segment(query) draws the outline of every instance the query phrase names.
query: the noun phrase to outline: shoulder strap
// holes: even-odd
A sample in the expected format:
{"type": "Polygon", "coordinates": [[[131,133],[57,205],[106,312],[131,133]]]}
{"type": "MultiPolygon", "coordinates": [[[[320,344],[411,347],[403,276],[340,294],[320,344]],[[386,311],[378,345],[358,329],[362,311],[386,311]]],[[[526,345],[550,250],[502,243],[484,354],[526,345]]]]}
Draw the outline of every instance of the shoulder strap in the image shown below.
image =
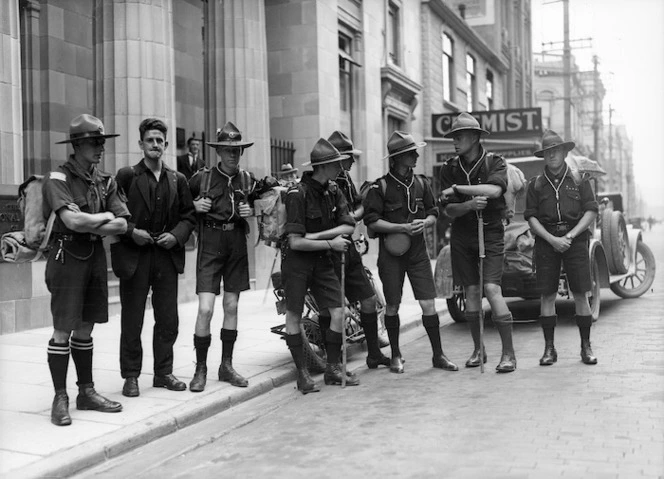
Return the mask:
{"type": "Polygon", "coordinates": [[[44,235],[42,242],[39,247],[39,251],[43,251],[46,249],[54,224],[56,217],[55,211],[51,211],[51,213],[47,222],[44,235]]]}
{"type": "Polygon", "coordinates": [[[202,184],[203,188],[200,194],[201,198],[206,198],[208,196],[210,187],[211,177],[211,169],[206,167],[204,167],[202,173],[203,177],[201,181],[201,186],[202,184]]]}
{"type": "Polygon", "coordinates": [[[380,177],[378,181],[381,189],[382,194],[384,197],[386,192],[387,186],[387,182],[385,178],[386,177],[380,177]]]}

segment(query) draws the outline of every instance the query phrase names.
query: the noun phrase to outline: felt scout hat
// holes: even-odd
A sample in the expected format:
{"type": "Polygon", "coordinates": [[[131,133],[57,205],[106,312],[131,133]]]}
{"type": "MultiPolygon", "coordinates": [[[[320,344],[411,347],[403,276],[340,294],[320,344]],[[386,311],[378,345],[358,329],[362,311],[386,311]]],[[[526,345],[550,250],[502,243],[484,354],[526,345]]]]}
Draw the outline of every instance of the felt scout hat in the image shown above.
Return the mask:
{"type": "Polygon", "coordinates": [[[292,173],[296,173],[299,171],[298,168],[294,168],[291,163],[287,163],[282,165],[280,170],[276,174],[279,176],[281,176],[292,173]]]}
{"type": "Polygon", "coordinates": [[[466,112],[463,112],[457,116],[453,122],[451,130],[444,135],[445,138],[451,138],[457,133],[461,131],[476,131],[486,135],[490,134],[488,131],[481,128],[479,122],[471,114],[466,112]]]}
{"type": "Polygon", "coordinates": [[[359,155],[363,152],[354,148],[353,142],[342,132],[337,130],[332,133],[328,139],[328,140],[339,152],[343,154],[348,154],[359,155]]]}
{"type": "Polygon", "coordinates": [[[539,157],[543,157],[544,151],[558,147],[563,146],[566,150],[566,152],[571,151],[575,146],[575,142],[571,141],[565,142],[557,133],[552,130],[545,130],[542,136],[542,148],[534,152],[534,156],[539,157]]]}
{"type": "Polygon", "coordinates": [[[121,136],[118,134],[104,134],[104,124],[97,118],[88,114],[82,114],[73,119],[70,124],[69,133],[69,139],[57,142],[55,143],[58,144],[71,143],[79,140],[105,138],[111,138],[121,136]]]}
{"type": "Polygon", "coordinates": [[[242,134],[234,124],[229,121],[223,127],[217,130],[216,134],[217,140],[216,142],[207,142],[208,145],[213,147],[220,146],[225,146],[247,148],[255,144],[252,142],[242,141],[242,134]]]}
{"type": "Polygon", "coordinates": [[[310,161],[302,164],[304,166],[312,165],[311,166],[326,164],[347,159],[349,158],[349,156],[340,154],[338,150],[328,141],[321,137],[314,146],[310,154],[310,161]]]}
{"type": "Polygon", "coordinates": [[[394,156],[420,148],[426,145],[426,142],[415,142],[413,137],[409,134],[401,131],[394,131],[387,142],[388,155],[382,159],[389,159],[394,156]]]}

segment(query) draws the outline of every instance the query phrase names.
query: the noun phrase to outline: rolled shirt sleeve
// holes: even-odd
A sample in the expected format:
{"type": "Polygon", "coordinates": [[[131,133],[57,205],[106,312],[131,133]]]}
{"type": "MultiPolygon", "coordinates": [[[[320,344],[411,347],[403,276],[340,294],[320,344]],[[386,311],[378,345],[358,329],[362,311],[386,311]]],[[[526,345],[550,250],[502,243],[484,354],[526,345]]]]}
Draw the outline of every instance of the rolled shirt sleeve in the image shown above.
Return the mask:
{"type": "Polygon", "coordinates": [[[527,187],[526,200],[526,204],[524,212],[524,219],[527,221],[532,217],[538,218],[538,196],[535,187],[537,177],[530,179],[527,187]]]}
{"type": "Polygon", "coordinates": [[[369,188],[365,198],[363,201],[365,212],[363,219],[365,225],[371,224],[383,218],[384,199],[382,195],[379,184],[376,180],[369,188]]]}
{"type": "Polygon", "coordinates": [[[287,193],[285,203],[287,219],[284,231],[286,235],[291,234],[298,234],[303,236],[306,234],[305,215],[305,197],[304,192],[297,188],[297,186],[290,189],[287,193]]]}
{"type": "Polygon", "coordinates": [[[597,213],[599,209],[597,200],[591,186],[590,181],[584,180],[579,186],[582,207],[584,212],[589,211],[593,211],[597,213]]]}

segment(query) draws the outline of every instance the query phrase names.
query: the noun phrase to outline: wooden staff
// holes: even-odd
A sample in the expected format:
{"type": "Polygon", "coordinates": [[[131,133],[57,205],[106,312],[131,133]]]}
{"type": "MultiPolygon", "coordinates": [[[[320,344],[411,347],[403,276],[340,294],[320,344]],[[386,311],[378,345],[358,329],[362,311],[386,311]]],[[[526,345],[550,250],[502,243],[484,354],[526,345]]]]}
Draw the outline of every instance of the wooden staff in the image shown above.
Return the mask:
{"type": "Polygon", "coordinates": [[[479,269],[480,291],[479,320],[480,342],[480,369],[481,373],[484,373],[484,314],[482,303],[483,293],[483,263],[485,256],[484,234],[483,225],[483,215],[481,209],[478,212],[478,234],[479,256],[479,269]]]}
{"type": "Polygon", "coordinates": [[[345,325],[346,321],[345,314],[345,262],[346,264],[345,255],[345,251],[341,251],[341,294],[342,316],[341,328],[342,342],[342,378],[341,387],[345,389],[346,385],[347,363],[346,334],[345,325]]]}

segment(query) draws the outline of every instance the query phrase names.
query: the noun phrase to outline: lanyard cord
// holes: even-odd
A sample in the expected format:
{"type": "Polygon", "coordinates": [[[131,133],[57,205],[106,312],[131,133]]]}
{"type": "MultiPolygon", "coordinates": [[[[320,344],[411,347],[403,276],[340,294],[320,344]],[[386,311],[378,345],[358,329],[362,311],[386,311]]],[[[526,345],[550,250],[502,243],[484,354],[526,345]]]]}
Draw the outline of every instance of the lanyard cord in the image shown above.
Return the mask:
{"type": "Polygon", "coordinates": [[[558,186],[554,186],[554,184],[549,178],[545,170],[544,175],[548,182],[554,190],[556,196],[557,208],[558,217],[559,221],[562,221],[562,217],[560,209],[560,205],[559,190],[562,186],[566,175],[568,171],[568,165],[566,164],[565,172],[562,177],[558,186]]]}
{"type": "Polygon", "coordinates": [[[409,185],[407,185],[394,176],[391,172],[388,172],[389,175],[406,189],[407,201],[407,207],[409,212],[413,215],[417,213],[417,205],[415,205],[415,209],[414,212],[411,208],[411,196],[410,189],[413,185],[414,181],[414,173],[409,185]]]}

